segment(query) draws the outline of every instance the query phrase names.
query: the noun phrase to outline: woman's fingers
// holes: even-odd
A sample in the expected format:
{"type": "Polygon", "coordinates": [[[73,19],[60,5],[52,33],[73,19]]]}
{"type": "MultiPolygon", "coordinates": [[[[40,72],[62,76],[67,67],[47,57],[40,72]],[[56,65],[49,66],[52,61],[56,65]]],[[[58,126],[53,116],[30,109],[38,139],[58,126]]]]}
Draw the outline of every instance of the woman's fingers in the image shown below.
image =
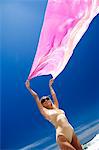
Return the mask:
{"type": "Polygon", "coordinates": [[[54,81],[53,77],[51,80],[50,78],[49,85],[50,87],[53,83],[54,81]]]}
{"type": "Polygon", "coordinates": [[[51,80],[52,84],[54,81],[53,77],[51,80]]]}
{"type": "Polygon", "coordinates": [[[54,81],[53,77],[52,79],[50,79],[51,82],[55,82],[54,81]]]}
{"type": "Polygon", "coordinates": [[[25,84],[27,88],[31,85],[30,84],[29,80],[26,80],[25,84]]]}
{"type": "Polygon", "coordinates": [[[54,80],[50,79],[50,83],[54,82],[52,81],[54,80]]]}

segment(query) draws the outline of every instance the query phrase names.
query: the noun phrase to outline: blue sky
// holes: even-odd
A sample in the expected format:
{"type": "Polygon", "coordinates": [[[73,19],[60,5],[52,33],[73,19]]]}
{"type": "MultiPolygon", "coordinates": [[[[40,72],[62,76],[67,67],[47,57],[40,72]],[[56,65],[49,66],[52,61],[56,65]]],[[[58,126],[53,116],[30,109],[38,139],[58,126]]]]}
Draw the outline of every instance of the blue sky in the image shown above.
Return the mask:
{"type": "MultiPolygon", "coordinates": [[[[1,103],[2,107],[1,111],[2,115],[1,122],[2,120],[2,148],[9,149],[15,149],[24,147],[33,143],[37,141],[45,138],[45,142],[44,141],[41,148],[47,147],[48,145],[55,144],[55,130],[52,125],[41,116],[38,110],[35,102],[33,98],[30,94],[25,87],[24,83],[27,78],[35,55],[38,42],[46,8],[47,0],[16,0],[10,1],[4,0],[6,1],[0,2],[0,9],[2,12],[2,16],[0,16],[0,19],[2,19],[2,28],[1,33],[2,37],[1,66],[1,74],[2,80],[1,99],[2,99],[1,103]],[[46,143],[47,136],[48,138],[46,143]]],[[[69,61],[67,65],[60,75],[55,79],[53,86],[56,92],[57,96],[59,100],[60,108],[66,112],[67,117],[72,125],[77,132],[78,126],[83,132],[82,128],[85,127],[87,133],[87,126],[95,128],[92,134],[89,130],[90,136],[88,137],[92,138],[99,130],[99,127],[96,127],[98,122],[99,114],[99,62],[99,22],[99,16],[96,16],[90,25],[87,31],[82,38],[75,49],[73,55],[69,61]]],[[[49,80],[52,76],[50,75],[37,77],[31,80],[31,87],[38,93],[39,97],[50,94],[48,84],[49,80]]],[[[82,138],[81,142],[85,142],[82,138]]],[[[86,140],[88,140],[87,137],[86,135],[86,140]]]]}

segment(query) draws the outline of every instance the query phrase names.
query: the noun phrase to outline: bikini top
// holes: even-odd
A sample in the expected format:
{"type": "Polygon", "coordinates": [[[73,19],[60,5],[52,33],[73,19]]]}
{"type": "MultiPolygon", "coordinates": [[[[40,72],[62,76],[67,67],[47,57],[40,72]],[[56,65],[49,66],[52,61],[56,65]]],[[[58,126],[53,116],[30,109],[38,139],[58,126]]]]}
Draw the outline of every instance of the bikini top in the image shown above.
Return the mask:
{"type": "Polygon", "coordinates": [[[58,124],[57,123],[57,117],[62,114],[63,114],[65,118],[65,112],[61,109],[59,109],[54,106],[54,109],[46,109],[44,106],[43,109],[44,111],[47,116],[45,118],[50,122],[57,128],[58,124]]]}

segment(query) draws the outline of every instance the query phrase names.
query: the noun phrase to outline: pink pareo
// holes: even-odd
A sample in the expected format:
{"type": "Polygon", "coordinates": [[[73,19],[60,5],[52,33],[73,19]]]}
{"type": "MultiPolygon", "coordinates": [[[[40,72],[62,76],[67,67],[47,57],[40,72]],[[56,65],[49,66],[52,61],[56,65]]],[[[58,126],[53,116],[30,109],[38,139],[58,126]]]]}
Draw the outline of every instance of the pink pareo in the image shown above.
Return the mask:
{"type": "Polygon", "coordinates": [[[54,79],[60,74],[65,67],[73,53],[73,51],[79,41],[88,28],[92,20],[99,12],[99,0],[48,0],[48,2],[46,10],[43,24],[41,32],[37,50],[28,78],[29,80],[37,76],[46,75],[52,74],[50,75],[52,75],[54,79]]]}

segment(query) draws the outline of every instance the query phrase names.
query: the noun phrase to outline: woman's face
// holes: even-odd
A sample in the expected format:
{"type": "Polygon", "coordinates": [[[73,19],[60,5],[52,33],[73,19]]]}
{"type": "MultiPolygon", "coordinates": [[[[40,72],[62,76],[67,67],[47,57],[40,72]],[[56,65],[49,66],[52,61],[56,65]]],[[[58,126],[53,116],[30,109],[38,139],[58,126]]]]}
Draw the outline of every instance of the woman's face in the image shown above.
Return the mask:
{"type": "Polygon", "coordinates": [[[50,109],[54,107],[52,107],[52,103],[51,99],[47,100],[46,98],[42,105],[46,108],[50,109]]]}

